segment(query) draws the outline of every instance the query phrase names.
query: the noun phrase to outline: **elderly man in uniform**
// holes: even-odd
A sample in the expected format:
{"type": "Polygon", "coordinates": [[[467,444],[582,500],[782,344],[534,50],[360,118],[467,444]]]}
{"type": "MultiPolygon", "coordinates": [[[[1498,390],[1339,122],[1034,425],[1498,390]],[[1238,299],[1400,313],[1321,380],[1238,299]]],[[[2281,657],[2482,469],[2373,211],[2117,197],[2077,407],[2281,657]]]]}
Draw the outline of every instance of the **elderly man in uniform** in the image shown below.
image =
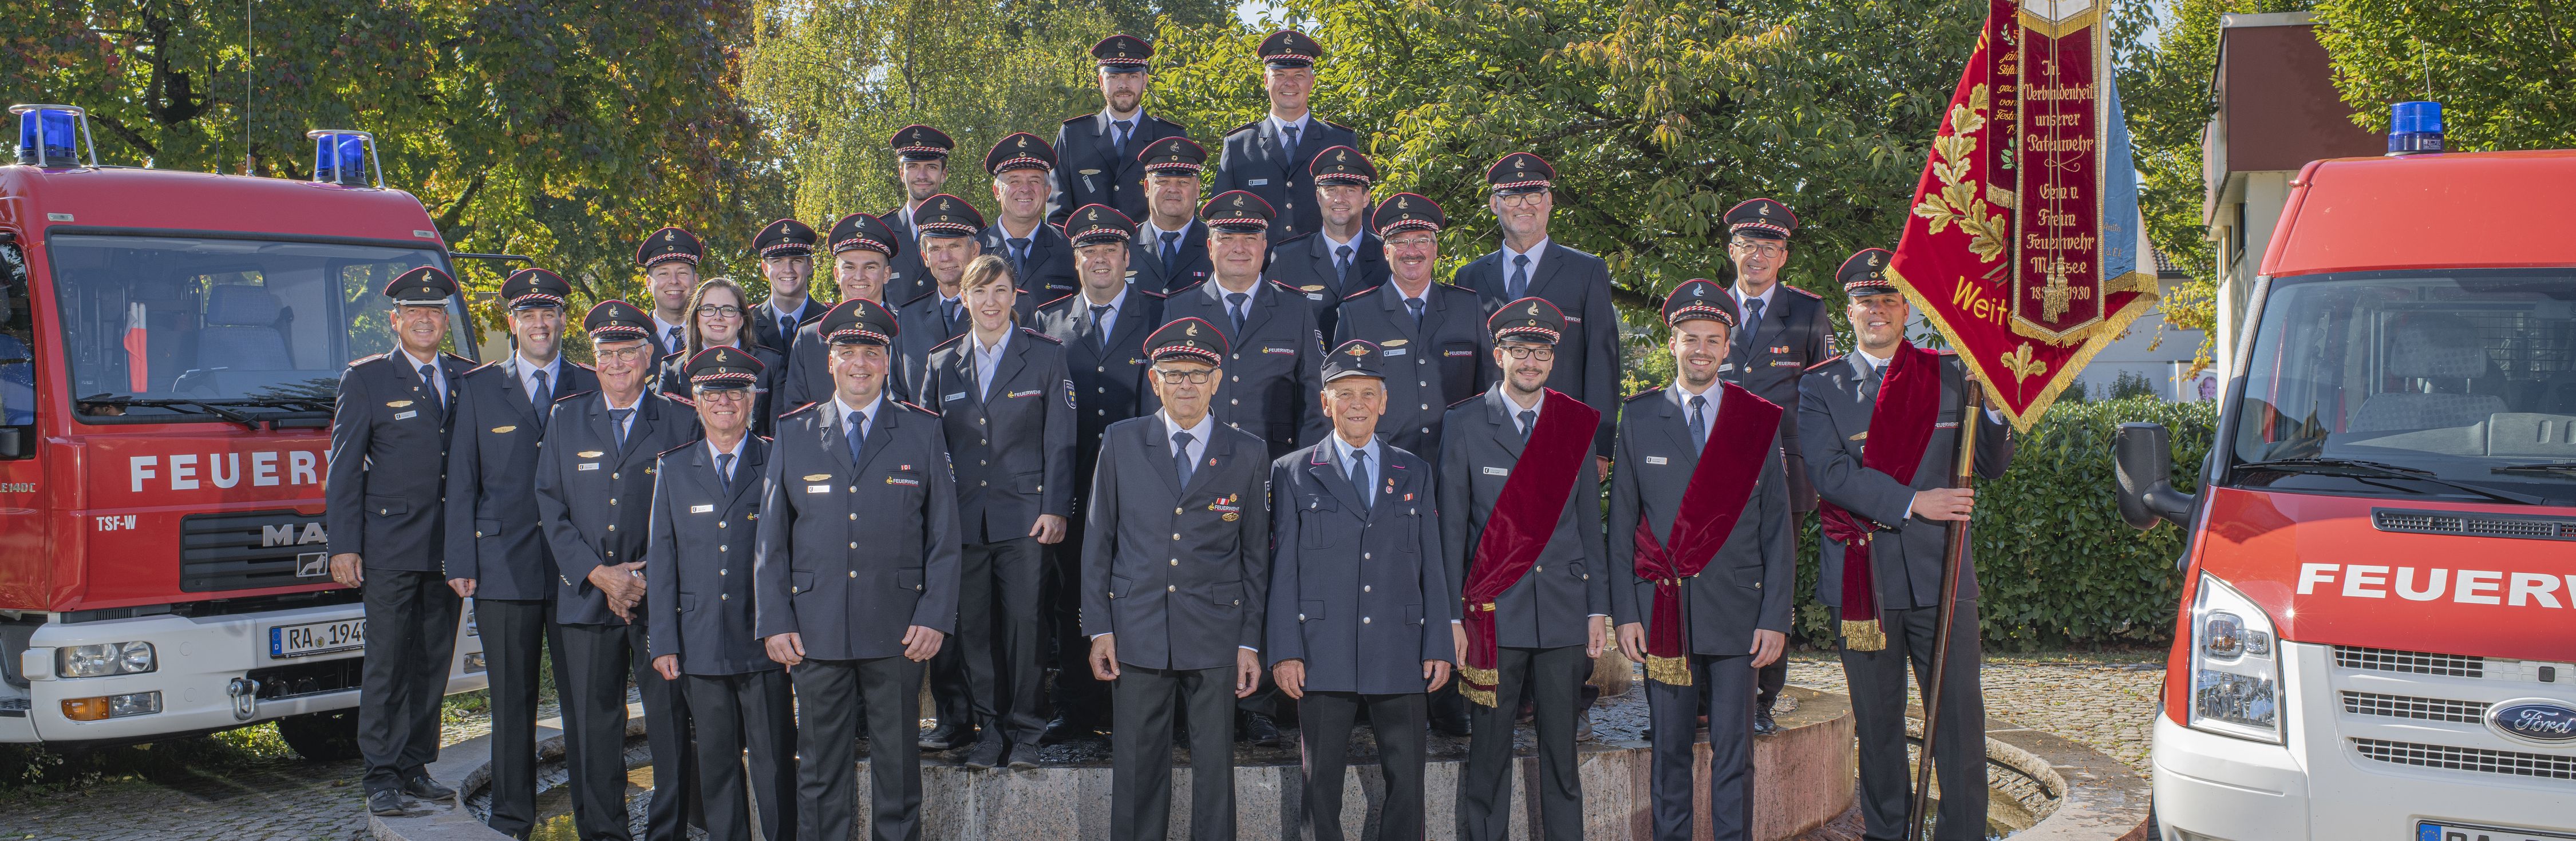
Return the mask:
{"type": "Polygon", "coordinates": [[[1147,361],[1141,351],[1144,337],[1161,324],[1162,293],[1127,281],[1133,224],[1127,216],[1103,204],[1081,208],[1066,221],[1065,234],[1073,245],[1081,291],[1041,306],[1036,313],[1036,328],[1062,343],[1073,388],[1074,427],[1071,514],[1065,539],[1054,545],[1049,606],[1057,672],[1052,697],[1055,713],[1039,742],[1052,744],[1104,730],[1109,722],[1109,686],[1093,677],[1087,665],[1088,647],[1080,635],[1080,571],[1088,495],[1107,426],[1140,415],[1147,361]]]}
{"type": "MultiPolygon", "coordinates": [[[[884,296],[895,256],[905,252],[905,244],[882,217],[856,212],[837,220],[827,240],[833,257],[835,283],[842,302],[866,298],[887,306],[884,296]]],[[[833,389],[825,344],[821,340],[819,325],[820,312],[830,309],[822,306],[815,315],[801,322],[791,346],[778,348],[788,359],[783,372],[776,376],[781,399],[771,401],[780,413],[824,399],[833,389]]]]}
{"type": "MultiPolygon", "coordinates": [[[[897,131],[888,139],[898,159],[898,179],[905,188],[905,197],[897,207],[879,215],[893,233],[893,240],[909,245],[918,238],[916,212],[921,205],[942,192],[949,174],[948,160],[955,148],[955,140],[940,130],[923,125],[911,125],[897,131]]],[[[888,256],[892,263],[884,293],[874,298],[892,307],[931,292],[934,285],[924,261],[925,255],[908,248],[888,256]]]]}
{"type": "Polygon", "coordinates": [[[1058,228],[1046,222],[1047,203],[1059,178],[1055,151],[1045,141],[1025,132],[1006,136],[989,151],[984,163],[992,178],[993,194],[1000,211],[996,221],[978,234],[982,254],[998,255],[1009,267],[1021,293],[1018,314],[1026,318],[1039,304],[1073,292],[1077,286],[1071,246],[1058,228]]]}
{"type": "Polygon", "coordinates": [[[1647,664],[1653,759],[1651,782],[1654,837],[1662,841],[1689,841],[1692,829],[1694,745],[1700,711],[1707,709],[1710,754],[1707,825],[1713,838],[1744,841],[1753,833],[1751,742],[1755,671],[1779,658],[1785,645],[1795,580],[1796,537],[1777,440],[1782,408],[1719,376],[1730,347],[1733,314],[1721,286],[1696,278],[1674,289],[1662,307],[1677,373],[1674,384],[1628,397],[1620,419],[1608,525],[1613,607],[1620,648],[1631,661],[1647,664]]]}
{"type": "Polygon", "coordinates": [[[1452,407],[1445,421],[1441,461],[1442,546],[1462,599],[1460,693],[1472,702],[1473,737],[1458,791],[1458,837],[1470,841],[1500,841],[1509,831],[1516,713],[1525,690],[1532,700],[1538,743],[1538,780],[1529,797],[1539,805],[1537,835],[1551,841],[1574,841],[1582,836],[1582,791],[1574,756],[1580,685],[1606,644],[1612,573],[1601,530],[1599,482],[1590,460],[1601,414],[1582,402],[1546,386],[1565,328],[1565,318],[1543,298],[1523,298],[1504,305],[1487,322],[1504,378],[1491,389],[1452,407]]]}
{"type": "Polygon", "coordinates": [[[1139,153],[1161,138],[1186,136],[1186,130],[1175,122],[1143,112],[1142,103],[1151,80],[1150,63],[1155,49],[1147,41],[1125,34],[1114,34],[1099,41],[1088,50],[1097,63],[1097,81],[1105,102],[1102,111],[1064,119],[1053,145],[1063,169],[1051,201],[1050,222],[1064,228],[1076,209],[1093,204],[1108,205],[1133,220],[1147,213],[1146,186],[1139,153]]]}
{"type": "Polygon", "coordinates": [[[1339,345],[1324,366],[1325,388],[1318,400],[1336,426],[1328,440],[1278,458],[1271,466],[1273,534],[1281,536],[1274,551],[1268,609],[1271,668],[1280,691],[1299,702],[1306,821],[1317,841],[1340,841],[1345,770],[1354,719],[1364,707],[1375,733],[1386,789],[1376,840],[1406,841],[1425,837],[1426,692],[1446,683],[1457,653],[1449,620],[1456,619],[1458,598],[1441,553],[1433,471],[1428,461],[1378,438],[1388,360],[1369,341],[1352,340],[1339,345]]]}
{"type": "Polygon", "coordinates": [[[1309,109],[1315,83],[1313,65],[1321,58],[1321,47],[1310,34],[1294,29],[1283,29],[1268,36],[1258,46],[1257,53],[1264,66],[1263,85],[1269,104],[1267,116],[1229,130],[1224,137],[1214,187],[1217,192],[1247,190],[1280,209],[1276,233],[1282,241],[1318,230],[1324,214],[1314,201],[1308,167],[1322,151],[1335,146],[1360,147],[1366,145],[1352,129],[1313,117],[1309,109]]]}
{"type": "MultiPolygon", "coordinates": [[[[645,274],[647,286],[652,296],[652,330],[649,335],[658,359],[685,350],[689,311],[688,304],[699,280],[698,266],[704,256],[703,244],[692,232],[678,227],[664,227],[647,236],[638,246],[636,263],[645,274]]],[[[657,373],[651,365],[647,367],[648,382],[657,373]]]]}
{"type": "Polygon", "coordinates": [[[754,832],[746,803],[755,804],[762,821],[757,836],[765,841],[795,838],[792,696],[785,674],[751,634],[755,596],[751,574],[732,576],[729,569],[751,556],[770,441],[749,431],[756,414],[754,389],[765,377],[761,360],[737,348],[715,347],[698,352],[683,371],[704,437],[658,455],[647,548],[648,600],[662,614],[648,626],[654,670],[687,700],[705,806],[705,826],[711,841],[749,841],[754,832]],[[746,543],[744,556],[729,552],[736,542],[746,543]]]}
{"type": "MultiPolygon", "coordinates": [[[[767,300],[746,313],[752,343],[768,347],[783,356],[792,350],[801,325],[820,316],[829,306],[809,298],[810,280],[814,270],[813,254],[820,236],[810,226],[793,219],[779,219],[756,232],[753,245],[768,292],[767,300]]],[[[783,372],[775,369],[768,374],[774,378],[783,372]]],[[[782,411],[793,406],[777,406],[774,411],[782,411]]]]}
{"type": "Polygon", "coordinates": [[[501,286],[514,348],[509,358],[474,369],[461,378],[447,467],[448,485],[444,542],[447,581],[459,596],[472,598],[489,671],[493,727],[490,827],[512,837],[526,836],[536,817],[535,743],[541,646],[555,650],[556,684],[568,683],[561,635],[554,616],[555,566],[544,535],[526,468],[537,461],[554,396],[597,390],[597,380],[590,370],[560,355],[570,285],[552,271],[529,267],[512,273],[501,286]]]}
{"type": "MultiPolygon", "coordinates": [[[[1476,291],[1490,313],[1522,297],[1544,298],[1562,314],[1563,339],[1555,345],[1554,373],[1545,386],[1576,398],[1606,416],[1615,416],[1620,378],[1618,327],[1606,262],[1593,255],[1553,243],[1548,232],[1553,200],[1552,181],[1556,173],[1549,163],[1535,154],[1517,152],[1503,156],[1486,172],[1490,208],[1504,233],[1501,247],[1461,267],[1452,280],[1455,285],[1476,291]]],[[[1596,441],[1598,480],[1608,481],[1613,428],[1603,423],[1596,441]]]]}
{"type": "Polygon", "coordinates": [[[1321,224],[1316,230],[1279,242],[1272,250],[1267,276],[1297,290],[1315,306],[1320,329],[1327,335],[1335,335],[1338,305],[1342,300],[1383,283],[1389,274],[1383,241],[1364,227],[1370,212],[1370,188],[1378,173],[1373,164],[1356,149],[1340,145],[1320,152],[1308,167],[1315,186],[1313,198],[1322,211],[1321,224]]]}
{"type": "Polygon", "coordinates": [[[1177,136],[1156,141],[1138,154],[1145,173],[1148,210],[1137,228],[1128,272],[1135,288],[1159,294],[1177,291],[1204,281],[1214,271],[1208,248],[1210,231],[1196,216],[1205,170],[1206,151],[1191,139],[1177,136]]]}
{"type": "Polygon", "coordinates": [[[1962,557],[1946,672],[1931,675],[1939,618],[1947,523],[1971,518],[1975,491],[1948,488],[1962,421],[1975,427],[1975,472],[1990,479],[2004,475],[2014,452],[2010,429],[1993,409],[1976,418],[1960,418],[1969,375],[1955,357],[1914,347],[1903,337],[1911,308],[1886,272],[1892,253],[1868,248],[1846,260],[1836,275],[1850,299],[1846,312],[1855,331],[1855,351],[1809,368],[1801,382],[1800,437],[1820,500],[1824,532],[1818,598],[1840,618],[1841,658],[1849,680],[1858,746],[1860,805],[1869,838],[1903,838],[1912,790],[1904,729],[1909,676],[1928,697],[1937,679],[1942,699],[1938,735],[1930,750],[1942,790],[1934,836],[1945,841],[1983,838],[1986,809],[1977,582],[1973,558],[1962,557]]]}
{"type": "Polygon", "coordinates": [[[921,786],[916,737],[923,663],[936,654],[956,621],[959,568],[957,501],[939,418],[927,410],[894,400],[884,388],[898,325],[890,312],[871,300],[838,303],[820,323],[830,348],[835,390],[827,400],[784,415],[765,476],[754,570],[755,634],[772,659],[786,665],[798,700],[798,827],[813,838],[844,839],[857,830],[854,742],[864,727],[871,744],[871,838],[918,838],[921,786]]]}
{"type": "Polygon", "coordinates": [[[394,303],[388,314],[398,350],[351,363],[342,374],[332,428],[327,493],[332,578],[344,586],[359,587],[372,628],[366,641],[358,735],[368,807],[374,815],[403,815],[405,798],[452,799],[457,793],[429,776],[425,767],[437,757],[445,680],[458,627],[459,600],[442,569],[443,503],[452,414],[458,399],[456,385],[472,364],[437,349],[449,335],[449,304],[457,289],[443,270],[422,265],[398,275],[381,292],[394,303]]]}
{"type": "Polygon", "coordinates": [[[648,839],[671,841],[684,837],[696,776],[684,702],[675,685],[653,672],[647,636],[652,617],[644,568],[656,455],[697,438],[696,419],[685,405],[649,389],[651,316],[625,301],[611,300],[592,307],[583,324],[593,344],[598,390],[556,398],[534,469],[536,504],[556,566],[556,603],[568,683],[559,684],[576,827],[584,838],[628,839],[625,788],[626,687],[631,681],[640,692],[654,764],[654,795],[648,814],[648,839]]]}
{"type": "Polygon", "coordinates": [[[1143,347],[1153,364],[1149,380],[1160,399],[1157,413],[1116,423],[1108,431],[1092,489],[1082,578],[1083,630],[1091,639],[1090,663],[1096,678],[1116,682],[1110,838],[1170,838],[1173,716],[1183,713],[1189,723],[1192,784],[1189,838],[1226,841],[1235,837],[1232,707],[1259,687],[1261,639],[1271,550],[1267,506],[1269,452],[1261,439],[1218,422],[1209,405],[1227,386],[1228,341],[1213,324],[1184,317],[1155,330],[1143,347]]]}

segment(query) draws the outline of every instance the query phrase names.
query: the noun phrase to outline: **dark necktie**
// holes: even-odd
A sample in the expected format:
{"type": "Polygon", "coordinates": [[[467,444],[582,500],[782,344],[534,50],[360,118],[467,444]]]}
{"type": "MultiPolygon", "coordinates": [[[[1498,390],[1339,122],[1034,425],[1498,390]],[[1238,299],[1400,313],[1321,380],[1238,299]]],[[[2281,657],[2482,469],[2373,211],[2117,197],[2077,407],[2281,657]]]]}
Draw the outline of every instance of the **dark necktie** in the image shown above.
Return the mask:
{"type": "Polygon", "coordinates": [[[1091,315],[1091,330],[1096,349],[1102,352],[1106,352],[1106,333],[1102,326],[1102,320],[1111,308],[1107,305],[1091,305],[1090,309],[1091,315]]]}
{"type": "Polygon", "coordinates": [[[1186,447],[1195,439],[1187,432],[1177,432],[1172,436],[1176,472],[1181,485],[1186,488],[1193,472],[1193,464],[1186,447]]]}
{"type": "Polygon", "coordinates": [[[1248,293],[1230,293],[1225,296],[1230,303],[1230,317],[1232,321],[1234,331],[1239,335],[1232,337],[1234,341],[1240,342],[1240,333],[1246,318],[1244,307],[1248,293]]]}
{"type": "Polygon", "coordinates": [[[548,372],[544,369],[537,369],[531,373],[535,380],[535,387],[531,395],[531,400],[540,431],[548,418],[552,395],[548,372]]]}
{"type": "Polygon", "coordinates": [[[1704,411],[1706,400],[1704,394],[1689,398],[1690,412],[1689,422],[1695,455],[1703,450],[1708,436],[1704,411]]]}
{"type": "Polygon", "coordinates": [[[943,314],[943,328],[946,332],[953,333],[957,331],[960,314],[960,299],[943,299],[941,306],[943,314]]]}
{"type": "Polygon", "coordinates": [[[613,437],[617,450],[622,454],[625,448],[627,436],[626,427],[626,420],[635,410],[631,408],[625,409],[617,409],[611,408],[613,437]]]}
{"type": "Polygon", "coordinates": [[[1282,126],[1287,139],[1287,149],[1293,153],[1299,145],[1300,128],[1296,125],[1291,124],[1282,126]]]}
{"type": "Polygon", "coordinates": [[[1530,435],[1534,430],[1536,412],[1532,410],[1524,410],[1518,413],[1518,418],[1521,427],[1520,431],[1524,444],[1528,441],[1530,435]]]}
{"type": "Polygon", "coordinates": [[[1419,329],[1425,305],[1424,299],[1417,297],[1405,298],[1405,304],[1409,309],[1414,325],[1419,329]]]}
{"type": "Polygon", "coordinates": [[[792,343],[797,327],[794,317],[790,315],[781,315],[778,319],[778,332],[780,344],[784,345],[792,343]]]}
{"type": "Polygon", "coordinates": [[[1016,276],[1025,276],[1025,262],[1027,258],[1027,253],[1031,240],[1027,237],[1015,237],[1007,240],[1012,255],[1011,259],[1014,272],[1016,276]]]}
{"type": "Polygon", "coordinates": [[[1350,266],[1353,249],[1349,245],[1337,246],[1335,268],[1337,279],[1337,288],[1347,288],[1347,274],[1350,266]]]}
{"type": "Polygon", "coordinates": [[[1161,255],[1164,271],[1168,274],[1176,269],[1175,263],[1179,246],[1178,241],[1181,235],[1177,232],[1160,232],[1161,246],[1161,255]]]}
{"type": "Polygon", "coordinates": [[[858,412],[848,412],[843,415],[843,420],[849,453],[854,467],[863,463],[861,459],[864,449],[866,414],[858,412]]]}
{"type": "Polygon", "coordinates": [[[438,388],[438,384],[435,378],[435,366],[431,364],[424,364],[419,369],[421,388],[432,396],[434,404],[438,406],[443,415],[445,411],[444,395],[438,388]]]}
{"type": "Polygon", "coordinates": [[[718,462],[717,466],[723,490],[730,493],[731,489],[731,464],[735,456],[729,453],[718,455],[718,462]]]}
{"type": "Polygon", "coordinates": [[[1117,120],[1112,122],[1116,132],[1114,142],[1114,146],[1118,153],[1121,160],[1125,159],[1125,149],[1132,131],[1133,120],[1117,120]]]}
{"type": "Polygon", "coordinates": [[[671,327],[668,332],[668,337],[665,344],[660,350],[664,355],[679,351],[683,346],[682,327],[671,327]]]}
{"type": "Polygon", "coordinates": [[[1531,262],[1527,254],[1523,254],[1513,257],[1514,271],[1510,278],[1507,288],[1509,298],[1517,300],[1526,296],[1528,277],[1527,265],[1531,262]]]}
{"type": "Polygon", "coordinates": [[[1869,372],[1862,385],[1862,402],[1873,405],[1882,383],[1884,367],[1877,364],[1869,364],[1869,372]]]}
{"type": "Polygon", "coordinates": [[[1354,450],[1350,475],[1350,480],[1357,492],[1363,508],[1368,508],[1372,501],[1370,478],[1367,468],[1367,450],[1354,450]]]}
{"type": "Polygon", "coordinates": [[[1742,340],[1740,344],[1750,348],[1759,328],[1764,302],[1758,298],[1747,298],[1744,303],[1746,320],[1742,330],[1737,331],[1742,340]]]}

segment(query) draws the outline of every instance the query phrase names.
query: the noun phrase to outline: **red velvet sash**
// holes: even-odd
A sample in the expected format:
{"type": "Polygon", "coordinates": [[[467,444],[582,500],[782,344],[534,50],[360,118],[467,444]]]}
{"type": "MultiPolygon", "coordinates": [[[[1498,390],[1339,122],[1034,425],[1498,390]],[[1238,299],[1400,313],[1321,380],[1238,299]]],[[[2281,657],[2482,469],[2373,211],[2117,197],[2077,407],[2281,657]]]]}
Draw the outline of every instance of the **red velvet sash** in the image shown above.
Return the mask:
{"type": "Polygon", "coordinates": [[[1495,599],[1522,578],[1551,539],[1581,470],[1589,466],[1600,411],[1552,389],[1543,391],[1543,406],[1528,442],[1500,492],[1475,551],[1463,593],[1463,625],[1469,642],[1460,673],[1462,694],[1489,707],[1495,706],[1496,656],[1495,599]]]}
{"type": "MultiPolygon", "coordinates": [[[[1939,407],[1941,366],[1937,352],[1915,348],[1909,341],[1900,341],[1874,404],[1863,450],[1863,466],[1880,472],[1902,483],[1911,483],[1934,432],[1939,407]]],[[[1860,517],[1831,502],[1819,502],[1825,537],[1845,544],[1842,577],[1842,620],[1847,623],[1869,623],[1873,629],[1880,613],[1870,554],[1872,526],[1860,517]]]]}
{"type": "MultiPolygon", "coordinates": [[[[1656,584],[1646,646],[1651,659],[1680,659],[1688,653],[1681,599],[1681,580],[1698,576],[1737,527],[1765,461],[1771,457],[1782,409],[1733,383],[1724,383],[1717,416],[1677,508],[1668,541],[1657,541],[1651,528],[1651,517],[1640,515],[1635,535],[1637,575],[1656,584]]],[[[1688,685],[1688,670],[1683,668],[1675,680],[1657,679],[1669,684],[1688,685]]],[[[1657,673],[1650,662],[1649,675],[1657,673]]]]}

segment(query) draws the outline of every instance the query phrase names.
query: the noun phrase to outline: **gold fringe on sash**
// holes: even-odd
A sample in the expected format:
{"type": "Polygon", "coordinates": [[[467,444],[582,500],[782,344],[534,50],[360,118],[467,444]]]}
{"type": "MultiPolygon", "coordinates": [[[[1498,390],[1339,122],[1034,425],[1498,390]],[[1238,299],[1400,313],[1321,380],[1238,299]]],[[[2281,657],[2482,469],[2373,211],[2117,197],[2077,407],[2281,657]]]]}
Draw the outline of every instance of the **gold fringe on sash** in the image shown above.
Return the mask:
{"type": "Polygon", "coordinates": [[[1649,654],[1645,663],[1647,678],[1669,686],[1693,686],[1693,678],[1687,655],[1683,657],[1668,658],[1649,654]]]}
{"type": "Polygon", "coordinates": [[[1887,640],[1878,620],[1841,620],[1841,633],[1844,638],[1844,647],[1849,650],[1860,651],[1877,651],[1886,649],[1887,640]]]}
{"type": "Polygon", "coordinates": [[[1478,669],[1461,664],[1455,669],[1459,677],[1458,693],[1469,700],[1490,708],[1498,706],[1495,689],[1499,678],[1499,669],[1478,669]]]}

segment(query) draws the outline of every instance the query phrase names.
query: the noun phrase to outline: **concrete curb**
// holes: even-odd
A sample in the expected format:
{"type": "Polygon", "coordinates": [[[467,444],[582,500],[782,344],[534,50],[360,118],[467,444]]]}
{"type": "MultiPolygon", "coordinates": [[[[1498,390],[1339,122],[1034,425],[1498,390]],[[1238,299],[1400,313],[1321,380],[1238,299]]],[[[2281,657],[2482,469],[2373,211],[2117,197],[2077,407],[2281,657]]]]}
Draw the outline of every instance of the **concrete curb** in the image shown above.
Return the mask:
{"type": "MultiPolygon", "coordinates": [[[[417,801],[404,817],[369,816],[369,830],[376,841],[505,841],[509,837],[497,832],[475,819],[461,804],[464,797],[489,785],[492,736],[488,734],[443,748],[439,760],[427,767],[431,777],[457,789],[459,797],[444,801],[417,801]]],[[[539,720],[535,734],[535,746],[540,760],[560,758],[565,750],[561,718],[539,720]]],[[[626,736],[631,738],[645,733],[641,704],[627,704],[626,736]]]]}

